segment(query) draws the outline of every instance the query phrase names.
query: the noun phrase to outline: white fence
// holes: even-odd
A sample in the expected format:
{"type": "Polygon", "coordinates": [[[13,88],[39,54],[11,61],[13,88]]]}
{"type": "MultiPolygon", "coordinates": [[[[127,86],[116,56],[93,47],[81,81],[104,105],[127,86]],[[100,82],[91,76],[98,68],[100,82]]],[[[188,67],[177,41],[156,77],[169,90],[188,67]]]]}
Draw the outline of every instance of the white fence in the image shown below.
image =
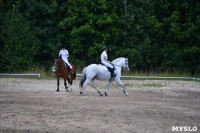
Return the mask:
{"type": "MultiPolygon", "coordinates": [[[[187,77],[163,77],[149,76],[120,76],[123,78],[128,78],[143,79],[183,79],[187,80],[200,81],[200,79],[199,78],[187,77]]],[[[0,73],[0,75],[12,75],[10,76],[15,75],[20,75],[18,76],[23,75],[34,75],[39,77],[40,79],[40,74],[12,74],[4,73],[0,73]]],[[[77,74],[77,79],[80,79],[82,76],[82,74],[77,74]]]]}
{"type": "MultiPolygon", "coordinates": [[[[120,76],[123,78],[128,78],[143,79],[183,79],[196,81],[200,81],[200,79],[199,78],[187,77],[163,77],[149,76],[120,76]]],[[[79,77],[82,77],[82,74],[77,74],[77,79],[79,79],[79,77]]]]}
{"type": "Polygon", "coordinates": [[[5,75],[9,76],[10,74],[10,76],[14,75],[15,77],[15,75],[19,76],[28,75],[33,75],[34,77],[34,75],[39,77],[40,79],[40,74],[12,74],[4,73],[0,73],[0,75],[5,75]]]}

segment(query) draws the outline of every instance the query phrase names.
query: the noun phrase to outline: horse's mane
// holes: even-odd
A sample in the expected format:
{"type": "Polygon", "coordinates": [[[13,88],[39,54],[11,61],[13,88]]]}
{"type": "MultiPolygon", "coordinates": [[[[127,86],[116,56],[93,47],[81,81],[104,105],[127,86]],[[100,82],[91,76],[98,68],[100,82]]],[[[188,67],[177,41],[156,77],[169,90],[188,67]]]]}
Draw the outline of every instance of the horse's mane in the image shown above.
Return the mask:
{"type": "Polygon", "coordinates": [[[116,59],[111,62],[115,64],[118,62],[120,61],[118,60],[124,59],[124,57],[120,57],[116,59]]]}

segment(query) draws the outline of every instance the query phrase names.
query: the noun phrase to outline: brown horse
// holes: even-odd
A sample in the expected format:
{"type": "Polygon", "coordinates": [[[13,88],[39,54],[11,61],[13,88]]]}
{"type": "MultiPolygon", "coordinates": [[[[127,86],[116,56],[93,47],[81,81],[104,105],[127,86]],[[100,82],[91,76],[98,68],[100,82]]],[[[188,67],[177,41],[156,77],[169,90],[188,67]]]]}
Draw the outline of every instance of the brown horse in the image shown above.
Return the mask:
{"type": "Polygon", "coordinates": [[[74,64],[69,62],[72,67],[71,71],[74,73],[70,74],[68,70],[65,66],[61,58],[62,57],[57,57],[54,59],[55,67],[55,72],[57,80],[57,90],[55,91],[59,92],[59,83],[60,85],[59,81],[60,77],[64,78],[64,84],[66,91],[70,92],[72,89],[72,84],[74,79],[75,81],[76,75],[76,69],[74,64]],[[67,86],[66,81],[67,80],[68,80],[68,85],[70,86],[67,86]]]}

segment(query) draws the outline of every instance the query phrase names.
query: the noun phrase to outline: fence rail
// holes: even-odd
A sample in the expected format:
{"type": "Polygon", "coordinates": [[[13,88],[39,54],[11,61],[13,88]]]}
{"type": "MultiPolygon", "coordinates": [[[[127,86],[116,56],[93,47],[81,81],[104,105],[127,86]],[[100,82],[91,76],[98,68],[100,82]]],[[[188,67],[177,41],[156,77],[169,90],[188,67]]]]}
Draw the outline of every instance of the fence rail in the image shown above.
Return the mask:
{"type": "Polygon", "coordinates": [[[21,76],[26,75],[33,75],[34,77],[34,75],[39,77],[40,79],[40,74],[12,74],[4,73],[0,73],[0,75],[5,75],[10,76],[15,75],[19,76],[23,75],[21,76]]]}
{"type": "MultiPolygon", "coordinates": [[[[196,81],[200,81],[200,79],[199,78],[187,77],[163,77],[149,76],[120,76],[123,78],[128,78],[143,79],[183,79],[196,81]]],[[[0,73],[0,75],[11,75],[9,76],[16,75],[20,75],[18,76],[23,75],[33,75],[34,77],[34,75],[39,77],[40,79],[40,74],[12,74],[4,73],[0,73]]],[[[82,74],[77,74],[77,78],[78,80],[81,76],[82,78],[82,74]]]]}
{"type": "MultiPolygon", "coordinates": [[[[144,79],[183,79],[196,81],[200,81],[200,79],[199,78],[187,77],[163,77],[149,76],[120,76],[123,78],[129,78],[144,79]]],[[[82,77],[82,74],[77,74],[77,79],[79,79],[79,77],[82,77]]]]}

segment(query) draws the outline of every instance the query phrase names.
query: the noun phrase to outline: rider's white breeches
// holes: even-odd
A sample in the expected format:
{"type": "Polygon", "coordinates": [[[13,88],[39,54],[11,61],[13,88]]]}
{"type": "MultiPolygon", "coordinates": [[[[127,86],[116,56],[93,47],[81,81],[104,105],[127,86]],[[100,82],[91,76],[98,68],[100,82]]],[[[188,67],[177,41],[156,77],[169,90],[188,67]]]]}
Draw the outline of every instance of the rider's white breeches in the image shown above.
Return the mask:
{"type": "Polygon", "coordinates": [[[110,64],[106,62],[104,62],[102,63],[108,67],[112,68],[114,67],[110,64]]]}
{"type": "Polygon", "coordinates": [[[63,61],[69,65],[72,70],[72,67],[69,63],[67,59],[68,58],[62,58],[63,61]]]}

